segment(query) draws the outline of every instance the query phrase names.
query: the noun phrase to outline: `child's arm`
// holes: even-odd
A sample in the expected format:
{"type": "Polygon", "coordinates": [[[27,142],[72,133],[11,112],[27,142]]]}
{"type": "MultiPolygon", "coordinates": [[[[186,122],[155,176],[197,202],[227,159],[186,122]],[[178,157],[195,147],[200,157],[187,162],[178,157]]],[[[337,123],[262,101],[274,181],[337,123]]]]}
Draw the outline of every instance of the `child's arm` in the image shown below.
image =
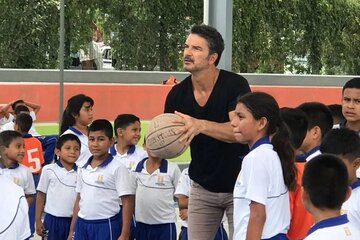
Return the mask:
{"type": "Polygon", "coordinates": [[[248,224],[247,229],[246,239],[249,240],[257,240],[261,239],[261,237],[266,218],[265,204],[264,206],[263,204],[257,202],[251,201],[250,205],[250,215],[248,224]]]}
{"type": "Polygon", "coordinates": [[[132,219],[133,213],[134,215],[135,203],[135,195],[123,195],[125,196],[121,196],[122,208],[122,229],[120,237],[119,236],[118,240],[128,240],[130,237],[130,227],[132,219]]]}
{"type": "Polygon", "coordinates": [[[32,108],[36,115],[40,110],[41,106],[38,104],[33,103],[25,101],[24,100],[25,105],[31,108],[32,108]]]}
{"type": "Polygon", "coordinates": [[[73,214],[70,227],[69,231],[68,240],[72,240],[73,239],[73,235],[75,227],[76,220],[78,215],[79,209],[80,193],[77,193],[77,196],[75,201],[73,210],[73,214]]]}
{"type": "Polygon", "coordinates": [[[45,228],[41,220],[41,217],[44,210],[45,198],[46,194],[40,191],[37,192],[36,201],[36,207],[35,218],[36,232],[39,236],[43,236],[43,232],[45,229],[45,228]]]}
{"type": "Polygon", "coordinates": [[[188,196],[180,194],[178,196],[177,194],[179,209],[180,212],[179,216],[183,221],[187,220],[188,216],[188,196]]]}
{"type": "Polygon", "coordinates": [[[34,195],[30,194],[25,194],[25,197],[29,206],[32,204],[34,195]]]}

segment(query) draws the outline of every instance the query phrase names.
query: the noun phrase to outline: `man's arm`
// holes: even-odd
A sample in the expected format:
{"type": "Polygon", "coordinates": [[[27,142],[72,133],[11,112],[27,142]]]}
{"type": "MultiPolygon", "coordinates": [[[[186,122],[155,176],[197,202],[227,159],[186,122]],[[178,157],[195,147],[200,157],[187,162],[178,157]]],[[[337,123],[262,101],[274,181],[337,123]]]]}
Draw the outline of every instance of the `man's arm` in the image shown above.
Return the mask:
{"type": "Polygon", "coordinates": [[[197,119],[185,114],[175,111],[175,114],[179,115],[182,119],[182,122],[185,126],[178,129],[178,134],[183,133],[185,134],[180,139],[180,141],[184,141],[186,144],[190,144],[191,140],[200,133],[216,139],[222,141],[230,143],[236,142],[230,122],[234,116],[234,111],[229,112],[229,117],[230,121],[223,123],[219,123],[201,119],[197,119]]]}

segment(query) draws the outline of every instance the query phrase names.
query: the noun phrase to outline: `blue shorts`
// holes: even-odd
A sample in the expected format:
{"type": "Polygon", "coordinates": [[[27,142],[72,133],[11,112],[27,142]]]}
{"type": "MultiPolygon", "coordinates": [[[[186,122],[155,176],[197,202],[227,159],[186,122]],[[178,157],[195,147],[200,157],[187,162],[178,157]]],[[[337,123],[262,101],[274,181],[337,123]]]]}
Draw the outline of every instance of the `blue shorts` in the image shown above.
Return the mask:
{"type": "Polygon", "coordinates": [[[78,217],[75,225],[74,240],[100,240],[104,239],[111,240],[115,240],[119,237],[121,232],[120,225],[121,216],[120,213],[108,219],[90,220],[86,220],[78,217]]]}
{"type": "MultiPolygon", "coordinates": [[[[228,240],[228,236],[223,226],[223,224],[221,224],[218,230],[214,239],[215,240],[228,240]]],[[[188,240],[188,238],[187,227],[181,227],[181,231],[179,236],[179,240],[188,240]]]]}
{"type": "Polygon", "coordinates": [[[44,220],[44,226],[45,228],[48,233],[47,235],[48,235],[47,239],[49,240],[66,239],[68,238],[71,222],[72,217],[56,217],[50,214],[46,214],[44,220]]]}
{"type": "Polygon", "coordinates": [[[136,231],[137,232],[136,239],[139,240],[165,240],[163,239],[170,240],[176,240],[176,228],[175,223],[159,224],[147,224],[139,222],[137,222],[136,231]]]}

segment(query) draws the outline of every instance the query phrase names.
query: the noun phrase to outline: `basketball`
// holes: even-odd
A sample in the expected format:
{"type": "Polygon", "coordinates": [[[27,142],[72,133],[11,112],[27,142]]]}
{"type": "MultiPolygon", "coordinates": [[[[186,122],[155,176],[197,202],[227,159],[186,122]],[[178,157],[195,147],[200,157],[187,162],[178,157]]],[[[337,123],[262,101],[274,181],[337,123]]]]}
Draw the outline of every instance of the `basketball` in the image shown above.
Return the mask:
{"type": "Polygon", "coordinates": [[[166,159],[174,158],[180,155],[188,148],[184,143],[178,142],[182,134],[177,134],[175,133],[178,128],[185,125],[181,123],[174,123],[174,121],[182,119],[178,115],[170,113],[165,113],[159,115],[152,119],[149,124],[145,138],[146,142],[146,146],[152,156],[161,158],[166,159]]]}

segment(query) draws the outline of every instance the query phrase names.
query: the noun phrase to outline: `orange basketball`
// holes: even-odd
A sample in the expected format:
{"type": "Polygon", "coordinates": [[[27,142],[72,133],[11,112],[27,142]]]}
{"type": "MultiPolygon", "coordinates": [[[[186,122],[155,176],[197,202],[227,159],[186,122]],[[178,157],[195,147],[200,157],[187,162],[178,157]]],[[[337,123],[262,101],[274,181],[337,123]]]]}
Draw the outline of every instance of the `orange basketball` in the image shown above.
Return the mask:
{"type": "Polygon", "coordinates": [[[146,146],[152,156],[167,159],[174,158],[180,155],[187,149],[187,145],[178,141],[183,134],[177,134],[175,133],[178,128],[185,125],[181,123],[174,123],[175,119],[176,120],[182,119],[178,115],[170,113],[165,113],[159,115],[152,119],[148,126],[147,132],[145,137],[146,141],[146,146]]]}

